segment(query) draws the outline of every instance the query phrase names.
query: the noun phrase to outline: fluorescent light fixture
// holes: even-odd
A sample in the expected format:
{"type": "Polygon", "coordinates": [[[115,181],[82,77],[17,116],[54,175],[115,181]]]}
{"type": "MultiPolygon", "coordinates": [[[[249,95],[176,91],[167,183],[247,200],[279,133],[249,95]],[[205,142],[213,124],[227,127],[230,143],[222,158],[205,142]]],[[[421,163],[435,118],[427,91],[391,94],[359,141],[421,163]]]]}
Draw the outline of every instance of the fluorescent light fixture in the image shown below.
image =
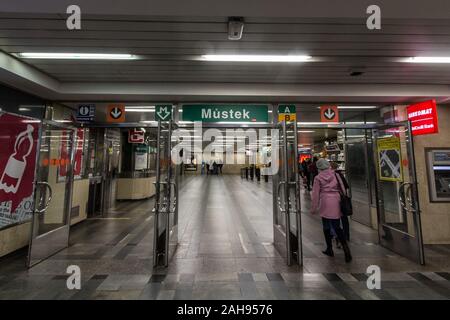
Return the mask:
{"type": "Polygon", "coordinates": [[[158,124],[158,122],[157,121],[143,120],[138,122],[141,122],[139,123],[154,124],[158,124]]]}
{"type": "Polygon", "coordinates": [[[338,106],[338,109],[377,109],[377,106],[338,106]]]}
{"type": "Polygon", "coordinates": [[[316,122],[297,122],[297,125],[323,125],[334,124],[332,123],[316,122]]]}
{"type": "Polygon", "coordinates": [[[155,112],[155,106],[125,106],[125,111],[128,112],[137,112],[148,113],[155,112]]]}
{"type": "Polygon", "coordinates": [[[301,133],[313,133],[316,131],[312,130],[299,130],[296,132],[301,133]]]}
{"type": "Polygon", "coordinates": [[[343,122],[346,124],[375,124],[378,122],[372,122],[356,121],[349,121],[347,122],[343,122]]]}
{"type": "Polygon", "coordinates": [[[28,111],[32,111],[31,110],[30,108],[23,107],[19,107],[19,109],[17,110],[26,112],[28,111]]]}
{"type": "Polygon", "coordinates": [[[414,63],[450,63],[450,57],[411,57],[407,59],[406,58],[405,62],[414,63]]]}
{"type": "Polygon", "coordinates": [[[308,55],[212,55],[209,54],[201,56],[201,60],[208,61],[216,61],[245,62],[303,62],[310,61],[312,57],[308,55]]]}
{"type": "MultiPolygon", "coordinates": [[[[341,109],[377,109],[377,107],[375,106],[339,106],[336,108],[341,109]]],[[[319,109],[322,107],[317,107],[317,109],[319,109]]]]}
{"type": "Polygon", "coordinates": [[[137,59],[137,56],[130,54],[118,54],[96,53],[55,53],[33,52],[24,52],[18,54],[19,57],[29,59],[74,59],[97,60],[133,60],[137,59]]]}

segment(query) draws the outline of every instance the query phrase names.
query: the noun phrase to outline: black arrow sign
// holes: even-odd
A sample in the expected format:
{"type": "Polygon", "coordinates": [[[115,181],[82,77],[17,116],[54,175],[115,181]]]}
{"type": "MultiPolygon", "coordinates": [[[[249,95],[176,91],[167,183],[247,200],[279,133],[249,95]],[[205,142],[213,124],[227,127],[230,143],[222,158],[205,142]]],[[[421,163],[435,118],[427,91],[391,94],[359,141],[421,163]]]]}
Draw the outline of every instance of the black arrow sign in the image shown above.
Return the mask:
{"type": "Polygon", "coordinates": [[[329,108],[324,112],[324,116],[329,120],[330,120],[334,119],[336,114],[334,110],[330,108],[329,108]]]}
{"type": "Polygon", "coordinates": [[[111,118],[112,117],[114,119],[119,119],[122,114],[122,112],[120,108],[116,107],[114,108],[110,111],[111,118]]]}

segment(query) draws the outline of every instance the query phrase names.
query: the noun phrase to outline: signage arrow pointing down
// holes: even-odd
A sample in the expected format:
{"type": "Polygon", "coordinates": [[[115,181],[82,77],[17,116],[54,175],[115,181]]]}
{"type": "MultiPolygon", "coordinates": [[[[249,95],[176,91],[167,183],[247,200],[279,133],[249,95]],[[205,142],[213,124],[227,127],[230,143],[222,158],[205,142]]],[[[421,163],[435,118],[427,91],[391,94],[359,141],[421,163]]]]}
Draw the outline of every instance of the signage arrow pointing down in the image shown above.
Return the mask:
{"type": "Polygon", "coordinates": [[[165,108],[161,108],[157,113],[157,114],[161,120],[165,120],[170,114],[170,112],[165,108]],[[162,112],[164,112],[164,116],[163,117],[162,112]]]}
{"type": "Polygon", "coordinates": [[[330,120],[334,118],[335,116],[335,112],[331,109],[327,109],[325,113],[324,111],[324,116],[325,114],[326,118],[330,120]]]}
{"type": "Polygon", "coordinates": [[[111,116],[115,119],[117,119],[121,116],[122,112],[119,108],[115,107],[117,108],[112,109],[111,113],[110,111],[111,116]]]}

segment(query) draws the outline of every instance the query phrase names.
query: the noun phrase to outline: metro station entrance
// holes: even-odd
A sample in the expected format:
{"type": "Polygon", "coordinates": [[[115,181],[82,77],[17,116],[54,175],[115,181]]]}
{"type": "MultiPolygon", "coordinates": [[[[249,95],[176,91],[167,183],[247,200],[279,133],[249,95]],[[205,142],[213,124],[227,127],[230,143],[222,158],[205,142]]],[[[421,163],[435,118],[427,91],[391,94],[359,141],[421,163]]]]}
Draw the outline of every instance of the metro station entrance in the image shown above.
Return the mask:
{"type": "MultiPolygon", "coordinates": [[[[370,138],[370,145],[376,173],[374,194],[376,198],[374,205],[377,215],[378,244],[388,249],[421,264],[425,263],[420,225],[420,215],[412,140],[409,123],[405,122],[384,126],[374,125],[362,127],[370,138]]],[[[275,125],[268,125],[264,127],[272,129],[271,140],[271,166],[262,171],[262,175],[270,175],[272,182],[273,228],[273,246],[288,266],[303,266],[302,219],[302,214],[309,214],[308,209],[301,202],[303,198],[299,170],[299,135],[302,130],[298,130],[295,122],[287,123],[283,122],[275,125]]],[[[178,127],[174,121],[158,123],[158,145],[156,183],[154,250],[154,266],[168,266],[177,247],[178,239],[179,178],[181,165],[172,161],[176,154],[171,150],[180,141],[172,134],[178,127]]],[[[360,204],[354,208],[359,211],[360,204]]],[[[355,148],[349,148],[349,153],[355,148]]]]}
{"type": "MultiPolygon", "coordinates": [[[[302,265],[302,247],[300,206],[298,168],[297,164],[298,154],[297,147],[296,123],[287,123],[283,122],[273,127],[269,126],[272,130],[271,143],[272,147],[270,168],[261,169],[261,175],[270,175],[272,179],[273,193],[273,244],[288,265],[302,265]]],[[[153,210],[155,218],[154,266],[167,266],[177,246],[178,238],[178,218],[179,196],[178,198],[180,164],[173,161],[175,156],[182,156],[174,153],[173,149],[177,142],[177,137],[172,134],[179,127],[172,121],[165,123],[159,121],[158,128],[158,142],[157,153],[155,206],[153,210]]]]}

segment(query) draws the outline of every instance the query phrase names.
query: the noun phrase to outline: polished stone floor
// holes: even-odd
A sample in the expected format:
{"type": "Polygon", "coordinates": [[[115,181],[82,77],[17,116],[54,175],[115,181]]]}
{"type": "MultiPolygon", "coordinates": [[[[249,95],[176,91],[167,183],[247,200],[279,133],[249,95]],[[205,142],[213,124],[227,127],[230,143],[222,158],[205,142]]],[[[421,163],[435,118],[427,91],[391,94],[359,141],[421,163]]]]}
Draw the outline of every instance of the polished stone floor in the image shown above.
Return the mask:
{"type": "Polygon", "coordinates": [[[183,177],[180,199],[179,246],[169,268],[152,269],[153,231],[152,200],[120,202],[104,217],[89,219],[72,228],[71,232],[70,247],[28,270],[25,268],[26,250],[17,252],[0,260],[0,299],[338,299],[450,299],[450,246],[430,246],[426,248],[427,266],[420,266],[378,245],[376,232],[354,221],[351,225],[353,261],[346,265],[341,250],[336,249],[336,258],[325,257],[321,252],[323,248],[323,237],[319,218],[308,214],[309,193],[302,191],[304,262],[304,267],[287,266],[273,246],[272,215],[272,187],[270,183],[243,180],[237,176],[183,177]],[[68,290],[66,284],[68,265],[78,265],[81,270],[81,290],[68,290]],[[368,290],[366,270],[369,265],[378,265],[381,269],[381,290],[368,290]]]}

